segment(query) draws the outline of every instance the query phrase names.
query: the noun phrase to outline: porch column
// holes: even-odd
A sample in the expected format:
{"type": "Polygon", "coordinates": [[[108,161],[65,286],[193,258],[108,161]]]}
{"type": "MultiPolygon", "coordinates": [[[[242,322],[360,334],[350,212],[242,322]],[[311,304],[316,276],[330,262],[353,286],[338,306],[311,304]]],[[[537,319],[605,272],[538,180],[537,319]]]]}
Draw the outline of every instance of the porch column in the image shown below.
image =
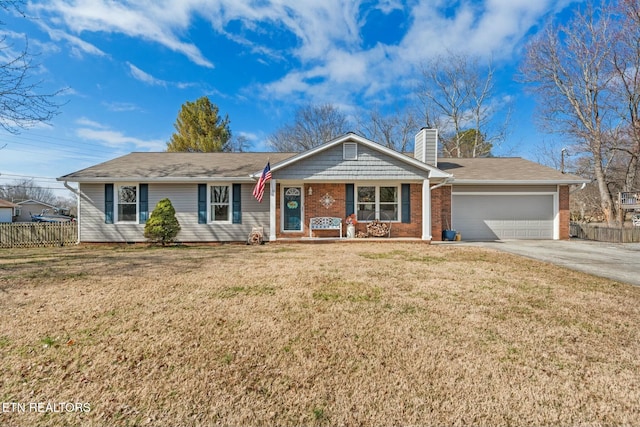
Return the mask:
{"type": "Polygon", "coordinates": [[[429,179],[425,179],[423,182],[422,193],[422,240],[432,240],[431,228],[431,192],[429,179]]]}
{"type": "Polygon", "coordinates": [[[276,189],[277,185],[276,180],[272,178],[270,181],[269,204],[270,202],[269,219],[270,217],[269,225],[270,223],[269,230],[269,241],[276,241],[276,227],[277,223],[276,214],[276,189]]]}

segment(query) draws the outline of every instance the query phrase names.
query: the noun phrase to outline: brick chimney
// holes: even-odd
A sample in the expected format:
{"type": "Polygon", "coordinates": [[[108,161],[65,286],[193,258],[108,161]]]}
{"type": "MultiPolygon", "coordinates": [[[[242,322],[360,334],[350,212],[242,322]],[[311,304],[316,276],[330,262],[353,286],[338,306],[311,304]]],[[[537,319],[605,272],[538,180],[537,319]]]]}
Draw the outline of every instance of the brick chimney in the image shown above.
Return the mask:
{"type": "Polygon", "coordinates": [[[438,133],[437,129],[423,127],[417,134],[415,137],[414,150],[414,158],[437,168],[438,133]]]}

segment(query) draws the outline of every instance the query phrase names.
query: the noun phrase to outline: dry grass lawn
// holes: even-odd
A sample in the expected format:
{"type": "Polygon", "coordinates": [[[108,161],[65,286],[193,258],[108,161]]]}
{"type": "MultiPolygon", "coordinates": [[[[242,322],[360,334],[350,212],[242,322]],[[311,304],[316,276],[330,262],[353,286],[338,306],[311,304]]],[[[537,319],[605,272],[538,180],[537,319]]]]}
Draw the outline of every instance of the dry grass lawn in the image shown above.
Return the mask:
{"type": "Polygon", "coordinates": [[[640,423],[640,288],[481,248],[400,243],[357,242],[348,244],[187,247],[162,248],[130,247],[73,247],[31,250],[0,250],[0,413],[0,426],[238,425],[624,425],[640,423]],[[46,403],[87,403],[91,412],[62,410],[46,403]],[[29,407],[31,403],[41,403],[44,413],[29,407]]]}

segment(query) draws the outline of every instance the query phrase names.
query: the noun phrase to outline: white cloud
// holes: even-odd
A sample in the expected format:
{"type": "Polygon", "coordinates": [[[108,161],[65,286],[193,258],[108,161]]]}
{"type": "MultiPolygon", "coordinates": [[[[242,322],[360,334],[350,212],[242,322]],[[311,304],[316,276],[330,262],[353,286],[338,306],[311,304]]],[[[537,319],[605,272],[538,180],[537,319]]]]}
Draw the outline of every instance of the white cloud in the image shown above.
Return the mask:
{"type": "Polygon", "coordinates": [[[106,146],[116,148],[124,148],[132,150],[128,147],[133,146],[133,151],[137,150],[154,151],[163,151],[166,147],[166,141],[160,140],[146,140],[125,135],[122,132],[109,129],[109,127],[86,118],[79,118],[76,122],[84,127],[76,128],[76,135],[81,138],[92,141],[96,141],[106,146]]]}
{"type": "Polygon", "coordinates": [[[119,2],[107,0],[52,0],[45,2],[30,5],[33,11],[41,14],[50,14],[52,21],[60,22],[71,32],[78,34],[89,32],[119,33],[135,38],[139,38],[152,42],[156,42],[174,51],[182,53],[195,63],[204,67],[213,68],[213,64],[203,56],[198,47],[191,43],[180,41],[179,33],[188,28],[193,10],[189,1],[164,1],[142,0],[125,4],[119,2]]]}
{"type": "Polygon", "coordinates": [[[85,117],[81,117],[79,118],[74,122],[82,126],[87,126],[100,129],[106,129],[107,127],[95,121],[89,119],[85,117]]]}
{"type": "Polygon", "coordinates": [[[174,86],[180,89],[186,89],[195,86],[195,83],[181,82],[172,82],[159,79],[144,71],[129,62],[126,63],[129,67],[131,75],[136,79],[146,84],[154,86],[160,86],[165,87],[170,86],[174,86]]]}
{"type": "Polygon", "coordinates": [[[142,109],[135,104],[127,102],[101,102],[109,111],[118,112],[142,111],[142,109]]]}
{"type": "MultiPolygon", "coordinates": [[[[402,83],[422,61],[447,50],[464,51],[487,58],[510,59],[528,31],[547,14],[565,7],[571,0],[462,0],[455,2],[447,0],[268,0],[254,1],[224,0],[139,0],[135,1],[93,0],[52,0],[35,5],[33,9],[65,29],[50,33],[53,37],[64,37],[84,52],[99,52],[71,37],[69,33],[80,35],[85,32],[102,33],[116,33],[156,43],[184,55],[200,66],[212,68],[213,64],[187,36],[195,16],[209,20],[214,31],[239,44],[258,57],[257,61],[273,60],[285,62],[290,66],[284,75],[259,87],[268,96],[283,100],[298,94],[320,101],[333,101],[357,93],[374,96],[402,83]],[[395,42],[382,43],[376,40],[364,40],[363,30],[372,9],[380,10],[385,16],[399,10],[408,16],[404,25],[390,27],[389,31],[401,31],[395,42]],[[282,39],[293,42],[279,50],[282,39]]],[[[188,87],[190,83],[172,83],[158,79],[128,62],[133,77],[150,85],[188,87]]]]}
{"type": "Polygon", "coordinates": [[[127,62],[128,67],[129,65],[131,75],[136,79],[140,81],[149,85],[167,86],[167,82],[163,80],[158,79],[147,73],[143,71],[131,63],[127,62]]]}
{"type": "Polygon", "coordinates": [[[67,41],[71,46],[71,51],[74,56],[81,57],[85,54],[100,56],[107,56],[106,53],[101,50],[94,45],[83,40],[76,36],[67,33],[58,29],[53,29],[42,22],[41,20],[36,21],[43,30],[48,33],[49,37],[54,41],[67,41]]]}

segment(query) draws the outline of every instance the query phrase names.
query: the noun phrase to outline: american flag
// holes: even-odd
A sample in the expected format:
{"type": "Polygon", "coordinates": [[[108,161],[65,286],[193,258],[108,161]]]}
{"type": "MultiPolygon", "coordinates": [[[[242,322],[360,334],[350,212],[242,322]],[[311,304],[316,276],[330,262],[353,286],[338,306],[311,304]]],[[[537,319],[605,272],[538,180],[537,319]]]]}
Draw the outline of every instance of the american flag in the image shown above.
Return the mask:
{"type": "Polygon", "coordinates": [[[265,167],[253,190],[253,196],[261,203],[264,195],[265,183],[271,179],[270,163],[268,162],[265,167]]]}

